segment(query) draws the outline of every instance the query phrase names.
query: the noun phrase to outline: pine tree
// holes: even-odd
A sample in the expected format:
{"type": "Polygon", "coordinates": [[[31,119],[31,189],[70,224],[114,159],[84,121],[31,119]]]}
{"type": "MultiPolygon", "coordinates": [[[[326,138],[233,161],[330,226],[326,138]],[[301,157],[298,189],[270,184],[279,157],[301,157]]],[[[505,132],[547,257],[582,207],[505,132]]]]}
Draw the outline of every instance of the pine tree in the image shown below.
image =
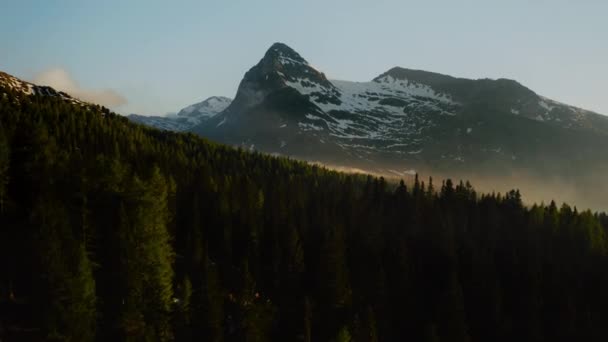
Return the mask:
{"type": "Polygon", "coordinates": [[[224,300],[225,294],[223,294],[216,263],[213,263],[206,255],[203,265],[203,275],[204,273],[203,285],[200,290],[201,303],[197,305],[198,312],[197,317],[201,317],[201,322],[196,324],[201,324],[204,329],[204,335],[209,341],[216,342],[223,341],[224,307],[224,300]]]}
{"type": "Polygon", "coordinates": [[[305,297],[304,300],[304,306],[303,304],[304,311],[303,315],[304,335],[304,342],[311,342],[312,340],[312,305],[309,297],[305,297]]]}
{"type": "Polygon", "coordinates": [[[352,337],[347,327],[342,327],[344,328],[341,328],[333,341],[336,342],[351,342],[352,338],[352,337]]]}
{"type": "Polygon", "coordinates": [[[349,277],[347,268],[345,240],[343,228],[338,225],[326,233],[323,246],[321,262],[322,264],[320,278],[322,282],[322,286],[325,290],[325,295],[327,299],[327,303],[332,307],[338,309],[346,307],[350,305],[351,295],[351,288],[349,282],[349,277]]]}
{"type": "Polygon", "coordinates": [[[41,307],[45,308],[43,318],[47,335],[47,339],[61,341],[94,341],[96,328],[96,305],[95,282],[93,278],[92,267],[83,243],[77,241],[72,238],[69,224],[65,210],[52,199],[47,198],[36,207],[33,214],[34,223],[39,227],[39,247],[42,252],[40,262],[41,267],[40,272],[43,288],[38,290],[42,303],[41,307]]]}
{"type": "Polygon", "coordinates": [[[193,337],[190,330],[192,323],[192,284],[189,277],[186,274],[182,279],[177,286],[175,295],[176,295],[175,301],[176,303],[174,313],[174,318],[175,334],[176,340],[191,340],[193,337]]]}
{"type": "Polygon", "coordinates": [[[0,124],[0,218],[4,211],[7,194],[8,175],[9,163],[9,147],[8,142],[4,134],[4,130],[0,124]]]}
{"type": "Polygon", "coordinates": [[[136,177],[132,179],[126,193],[125,204],[121,205],[121,216],[118,240],[120,246],[124,292],[123,297],[124,305],[122,323],[123,330],[128,338],[153,338],[163,341],[172,339],[172,333],[169,320],[173,301],[173,253],[166,225],[168,220],[167,205],[167,186],[159,170],[155,168],[146,184],[136,177]]]}
{"type": "Polygon", "coordinates": [[[261,295],[256,287],[256,283],[251,274],[245,261],[242,267],[242,287],[238,304],[241,318],[240,324],[244,341],[259,342],[270,341],[270,337],[273,319],[274,319],[275,309],[269,298],[265,298],[263,293],[261,295]]]}
{"type": "Polygon", "coordinates": [[[461,286],[454,271],[453,271],[448,280],[445,290],[440,295],[437,307],[439,331],[442,340],[452,340],[465,342],[470,340],[466,318],[465,303],[461,286]]]}

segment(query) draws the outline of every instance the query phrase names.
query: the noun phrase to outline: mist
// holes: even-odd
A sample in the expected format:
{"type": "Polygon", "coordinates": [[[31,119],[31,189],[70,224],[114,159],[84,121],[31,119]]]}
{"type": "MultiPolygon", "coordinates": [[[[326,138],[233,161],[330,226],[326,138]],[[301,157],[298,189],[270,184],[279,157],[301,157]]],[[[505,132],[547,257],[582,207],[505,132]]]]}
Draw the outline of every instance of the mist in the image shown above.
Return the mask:
{"type": "MultiPolygon", "coordinates": [[[[445,174],[423,171],[418,172],[419,180],[428,184],[429,177],[433,177],[433,184],[436,190],[440,189],[442,182],[447,179],[451,179],[455,183],[469,181],[477,192],[486,194],[495,193],[504,194],[511,190],[519,190],[525,205],[530,206],[543,203],[548,204],[554,200],[559,207],[564,203],[576,208],[580,211],[589,209],[595,212],[608,212],[608,183],[600,181],[608,174],[608,165],[592,170],[584,170],[584,176],[579,175],[576,180],[570,179],[555,175],[538,176],[526,170],[513,171],[509,175],[493,176],[475,173],[445,174]]],[[[334,165],[316,162],[316,164],[341,172],[361,174],[367,174],[378,177],[383,177],[390,182],[396,183],[403,179],[408,184],[413,184],[414,175],[406,174],[400,176],[388,170],[367,170],[360,168],[334,165]]]]}
{"type": "Polygon", "coordinates": [[[90,89],[84,88],[76,82],[66,69],[54,67],[46,70],[35,75],[32,82],[36,84],[49,86],[61,91],[65,92],[74,97],[84,101],[93,103],[112,108],[116,108],[124,105],[128,103],[126,97],[111,89],[90,89]]]}

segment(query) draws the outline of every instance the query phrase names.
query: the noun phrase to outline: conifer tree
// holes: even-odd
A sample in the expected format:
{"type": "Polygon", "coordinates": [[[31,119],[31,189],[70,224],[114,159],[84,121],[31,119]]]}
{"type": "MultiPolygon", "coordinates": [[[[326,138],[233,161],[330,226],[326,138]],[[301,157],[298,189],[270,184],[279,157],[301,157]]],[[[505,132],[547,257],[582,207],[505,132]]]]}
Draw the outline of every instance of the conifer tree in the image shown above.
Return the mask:
{"type": "Polygon", "coordinates": [[[351,295],[351,288],[349,282],[349,277],[347,267],[344,231],[342,227],[336,226],[325,234],[325,240],[323,246],[321,262],[322,262],[320,278],[323,284],[322,285],[325,289],[325,294],[328,304],[337,309],[346,307],[350,305],[351,295]]]}
{"type": "Polygon", "coordinates": [[[33,219],[39,230],[37,239],[41,253],[39,262],[41,267],[40,274],[43,287],[38,289],[42,304],[40,308],[44,308],[43,318],[47,340],[68,341],[94,341],[95,336],[97,315],[96,306],[95,283],[90,262],[83,243],[73,239],[71,235],[71,229],[64,209],[52,199],[46,198],[43,203],[39,203],[33,213],[33,219]]]}
{"type": "Polygon", "coordinates": [[[303,304],[304,310],[303,316],[304,330],[304,342],[311,342],[312,340],[312,305],[309,297],[305,297],[304,300],[304,306],[303,304]]]}
{"type": "Polygon", "coordinates": [[[0,127],[0,218],[4,211],[5,203],[7,195],[6,191],[9,178],[8,179],[9,163],[9,147],[8,142],[1,124],[0,127]]]}
{"type": "Polygon", "coordinates": [[[121,209],[121,216],[118,240],[120,246],[124,292],[123,297],[123,316],[122,323],[124,332],[128,338],[153,338],[163,341],[172,339],[172,333],[169,320],[173,301],[173,253],[167,229],[168,214],[167,209],[167,186],[158,169],[154,168],[147,184],[135,177],[130,182],[121,209]]]}
{"type": "Polygon", "coordinates": [[[336,342],[350,342],[352,341],[352,337],[347,327],[342,327],[344,328],[341,328],[333,341],[336,342]]]}
{"type": "Polygon", "coordinates": [[[197,305],[197,317],[201,317],[202,322],[194,324],[201,324],[204,329],[204,334],[211,342],[219,342],[223,341],[224,312],[224,301],[225,295],[222,291],[221,285],[217,268],[217,264],[213,263],[206,255],[203,265],[203,275],[204,273],[203,285],[199,290],[201,299],[201,303],[197,305]]]}

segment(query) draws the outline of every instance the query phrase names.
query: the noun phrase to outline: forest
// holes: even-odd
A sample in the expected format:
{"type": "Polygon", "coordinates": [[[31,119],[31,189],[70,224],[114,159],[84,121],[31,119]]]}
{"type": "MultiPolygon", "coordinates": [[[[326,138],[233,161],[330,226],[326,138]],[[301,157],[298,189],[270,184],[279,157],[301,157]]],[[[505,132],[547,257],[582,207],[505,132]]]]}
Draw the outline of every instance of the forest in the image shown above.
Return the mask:
{"type": "Polygon", "coordinates": [[[71,103],[50,97],[24,95],[0,87],[0,195],[0,341],[354,341],[608,341],[608,216],[557,203],[523,205],[518,189],[504,194],[480,194],[467,181],[421,179],[393,184],[372,176],[341,173],[287,158],[273,157],[217,144],[194,135],[160,131],[135,124],[105,108],[71,103]]]}

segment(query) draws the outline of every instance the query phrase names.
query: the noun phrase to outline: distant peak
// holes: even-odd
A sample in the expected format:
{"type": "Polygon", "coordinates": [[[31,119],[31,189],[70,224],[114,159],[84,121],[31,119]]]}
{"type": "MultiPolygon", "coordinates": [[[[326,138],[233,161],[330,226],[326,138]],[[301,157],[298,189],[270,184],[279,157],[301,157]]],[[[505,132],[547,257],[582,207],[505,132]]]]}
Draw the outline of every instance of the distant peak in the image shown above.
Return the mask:
{"type": "Polygon", "coordinates": [[[226,97],[220,96],[211,96],[203,101],[193,104],[179,111],[177,114],[178,117],[211,117],[217,114],[225,109],[229,106],[232,101],[231,99],[226,97]]]}

